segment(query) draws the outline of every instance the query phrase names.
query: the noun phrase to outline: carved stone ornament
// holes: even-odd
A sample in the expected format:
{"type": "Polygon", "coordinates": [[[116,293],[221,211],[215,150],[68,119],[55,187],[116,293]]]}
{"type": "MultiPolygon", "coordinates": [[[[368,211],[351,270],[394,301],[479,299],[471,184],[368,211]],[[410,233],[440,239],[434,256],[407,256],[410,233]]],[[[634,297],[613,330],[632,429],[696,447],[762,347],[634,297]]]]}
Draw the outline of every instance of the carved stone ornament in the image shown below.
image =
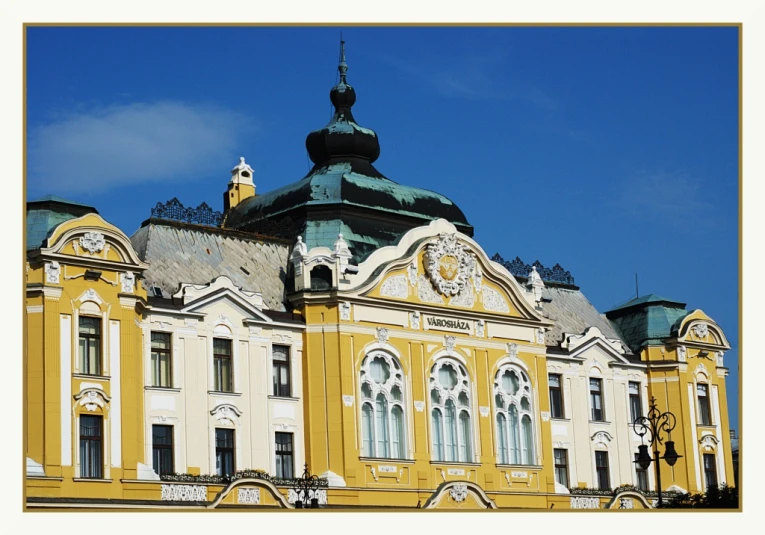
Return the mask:
{"type": "Polygon", "coordinates": [[[444,304],[444,299],[439,293],[435,291],[425,275],[424,274],[419,276],[418,281],[418,298],[422,301],[427,303],[444,304]]]}
{"type": "Polygon", "coordinates": [[[485,321],[481,319],[478,319],[476,323],[476,335],[479,337],[484,337],[485,329],[485,321]]]}
{"type": "Polygon", "coordinates": [[[507,347],[508,353],[511,358],[513,358],[517,357],[518,347],[519,346],[515,343],[508,343],[507,347]]]}
{"type": "Polygon", "coordinates": [[[382,285],[380,292],[381,296],[400,298],[408,298],[408,287],[406,275],[394,275],[396,276],[389,277],[382,285]]]}
{"type": "Polygon", "coordinates": [[[681,362],[685,362],[687,361],[686,350],[685,346],[678,346],[677,349],[678,361],[681,362]]]}
{"type": "Polygon", "coordinates": [[[408,273],[409,283],[413,286],[417,285],[418,274],[418,270],[416,260],[409,265],[407,269],[408,273]]]}
{"type": "Polygon", "coordinates": [[[490,411],[488,406],[480,406],[479,409],[480,415],[483,417],[488,417],[490,411]]]}
{"type": "Polygon", "coordinates": [[[723,367],[724,365],[723,352],[718,352],[716,357],[717,361],[717,366],[719,367],[723,367]]]}
{"type": "Polygon", "coordinates": [[[460,503],[463,502],[467,498],[468,492],[466,484],[462,483],[455,483],[450,490],[450,495],[453,501],[460,503]]]}
{"type": "Polygon", "coordinates": [[[536,330],[536,340],[538,344],[544,344],[545,342],[545,330],[540,328],[536,330]]]}
{"type": "Polygon", "coordinates": [[[354,397],[355,396],[349,395],[343,395],[342,398],[343,402],[346,407],[350,407],[353,405],[354,397]]]}
{"type": "Polygon", "coordinates": [[[483,297],[482,299],[484,308],[490,311],[509,313],[509,305],[503,296],[497,291],[484,285],[482,289],[483,297]]]}
{"type": "Polygon", "coordinates": [[[546,422],[550,420],[551,414],[549,411],[542,411],[541,414],[542,420],[546,422]]]}
{"type": "Polygon", "coordinates": [[[454,336],[448,335],[444,337],[444,344],[448,352],[449,351],[453,351],[456,343],[456,339],[454,336]]]}
{"type": "Polygon", "coordinates": [[[475,290],[478,294],[481,292],[483,276],[479,263],[475,263],[475,269],[473,275],[473,282],[475,290]]]}
{"type": "Polygon", "coordinates": [[[253,326],[249,326],[248,331],[249,329],[249,335],[252,336],[260,336],[262,332],[262,328],[260,327],[253,326]]]}
{"type": "Polygon", "coordinates": [[[453,296],[457,294],[463,289],[474,270],[475,262],[475,256],[459,243],[456,234],[440,233],[438,240],[429,243],[426,254],[427,271],[433,284],[440,293],[447,296],[453,296]]]}
{"type": "Polygon", "coordinates": [[[103,251],[105,244],[105,239],[103,234],[96,232],[86,232],[79,240],[80,245],[91,254],[93,254],[103,251]]]}
{"type": "Polygon", "coordinates": [[[419,330],[420,329],[420,325],[421,315],[418,311],[415,311],[410,313],[410,328],[415,329],[419,330]]]}
{"type": "Polygon", "coordinates": [[[349,302],[342,302],[340,305],[340,319],[344,321],[348,321],[350,320],[351,312],[351,306],[349,302]]]}
{"type": "Polygon", "coordinates": [[[128,272],[120,274],[120,279],[122,287],[122,293],[133,293],[134,289],[135,281],[135,274],[131,272],[128,272]]]}
{"type": "Polygon", "coordinates": [[[600,501],[597,497],[593,497],[571,496],[570,501],[570,505],[571,509],[600,509],[600,501]]]}
{"type": "Polygon", "coordinates": [[[474,304],[474,296],[472,288],[470,285],[466,285],[456,296],[452,297],[449,303],[450,306],[458,306],[468,308],[472,308],[474,304]]]}
{"type": "Polygon", "coordinates": [[[607,433],[603,431],[599,431],[592,436],[591,439],[593,442],[600,443],[606,445],[612,440],[612,437],[607,433]]]}
{"type": "Polygon", "coordinates": [[[632,498],[620,498],[619,510],[620,509],[634,509],[634,503],[632,498]]]}
{"type": "Polygon", "coordinates": [[[237,502],[241,504],[260,504],[260,488],[241,488],[241,487],[236,490],[238,490],[237,498],[237,502]]]}
{"type": "Polygon", "coordinates": [[[414,401],[414,406],[418,413],[419,412],[423,412],[423,411],[425,407],[425,402],[423,401],[414,401]]]}
{"type": "Polygon", "coordinates": [[[207,502],[207,487],[203,485],[187,485],[163,484],[161,487],[161,501],[195,501],[207,502]]]}
{"type": "Polygon", "coordinates": [[[377,335],[377,339],[380,344],[383,344],[388,342],[388,338],[389,334],[387,328],[378,327],[377,329],[376,327],[377,335]]]}
{"type": "Polygon", "coordinates": [[[705,323],[699,323],[691,327],[694,333],[697,338],[702,339],[706,338],[708,334],[708,325],[705,323]]]}
{"type": "Polygon", "coordinates": [[[45,263],[46,282],[55,284],[59,284],[61,270],[60,265],[57,261],[53,261],[49,263],[45,263]]]}
{"type": "Polygon", "coordinates": [[[715,450],[716,440],[712,435],[704,435],[699,441],[705,452],[712,452],[715,450]]]}
{"type": "MultiPolygon", "coordinates": [[[[327,505],[327,493],[326,489],[321,489],[313,490],[309,489],[307,501],[309,502],[312,498],[317,497],[319,505],[327,505]]],[[[297,492],[294,489],[290,488],[288,491],[288,503],[294,504],[296,500],[297,502],[298,496],[297,492]]]]}

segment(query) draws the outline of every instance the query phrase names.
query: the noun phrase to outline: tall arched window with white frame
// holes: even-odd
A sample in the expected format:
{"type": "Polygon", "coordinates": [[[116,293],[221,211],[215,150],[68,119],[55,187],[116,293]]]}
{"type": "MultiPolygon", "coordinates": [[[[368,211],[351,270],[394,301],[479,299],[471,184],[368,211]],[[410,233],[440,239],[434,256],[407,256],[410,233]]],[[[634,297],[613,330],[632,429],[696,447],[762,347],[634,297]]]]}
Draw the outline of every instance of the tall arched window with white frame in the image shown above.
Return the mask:
{"type": "Polygon", "coordinates": [[[473,462],[473,457],[470,391],[470,379],[464,365],[450,359],[441,359],[433,367],[429,378],[430,388],[432,436],[433,457],[434,461],[459,462],[473,462]]]}
{"type": "Polygon", "coordinates": [[[494,384],[495,412],[496,429],[498,437],[497,443],[498,447],[497,453],[499,464],[535,465],[535,452],[533,426],[531,383],[528,376],[523,370],[511,365],[506,365],[501,367],[497,373],[494,384]]]}
{"type": "Polygon", "coordinates": [[[362,457],[405,459],[406,455],[404,396],[405,390],[401,366],[394,357],[383,351],[376,351],[366,356],[361,365],[360,376],[362,432],[362,457]]]}

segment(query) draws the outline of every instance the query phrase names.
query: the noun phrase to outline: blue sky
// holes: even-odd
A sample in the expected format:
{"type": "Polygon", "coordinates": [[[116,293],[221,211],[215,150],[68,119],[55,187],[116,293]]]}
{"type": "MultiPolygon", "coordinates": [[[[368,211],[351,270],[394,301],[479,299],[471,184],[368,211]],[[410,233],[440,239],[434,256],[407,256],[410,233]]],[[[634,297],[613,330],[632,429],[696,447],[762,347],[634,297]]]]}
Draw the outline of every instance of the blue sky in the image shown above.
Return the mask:
{"type": "MultiPolygon", "coordinates": [[[[634,296],[636,271],[641,294],[656,293],[704,310],[723,327],[733,348],[726,355],[731,426],[738,429],[738,30],[734,28],[376,28],[344,27],[350,81],[357,91],[356,120],[379,134],[382,153],[375,167],[396,182],[438,191],[457,202],[475,229],[475,237],[488,253],[569,269],[584,293],[602,313],[634,296]]],[[[302,178],[310,168],[304,144],[307,132],[325,125],[332,113],[328,92],[336,81],[340,28],[28,28],[27,33],[27,199],[51,193],[95,206],[104,217],[131,235],[157,204],[176,196],[188,207],[204,201],[219,211],[231,168],[243,155],[254,169],[257,190],[262,193],[302,178]]]]}

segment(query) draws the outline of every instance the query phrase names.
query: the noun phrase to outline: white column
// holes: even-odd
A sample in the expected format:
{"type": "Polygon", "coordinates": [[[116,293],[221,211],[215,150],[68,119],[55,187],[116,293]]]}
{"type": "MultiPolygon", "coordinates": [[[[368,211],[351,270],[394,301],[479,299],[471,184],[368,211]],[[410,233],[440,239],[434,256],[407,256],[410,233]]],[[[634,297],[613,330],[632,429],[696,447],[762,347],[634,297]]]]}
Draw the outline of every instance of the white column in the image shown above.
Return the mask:
{"type": "Polygon", "coordinates": [[[111,432],[111,466],[116,467],[121,467],[121,398],[120,394],[121,384],[120,347],[120,325],[119,321],[110,321],[110,336],[109,340],[110,350],[109,354],[111,374],[110,386],[111,392],[110,412],[111,432]]]}
{"type": "Polygon", "coordinates": [[[715,420],[715,432],[717,440],[718,439],[716,460],[718,467],[718,483],[728,482],[727,481],[725,470],[724,453],[724,444],[722,434],[722,421],[719,408],[718,385],[711,385],[712,407],[715,420]]]}
{"type": "Polygon", "coordinates": [[[691,448],[693,452],[695,470],[697,481],[698,489],[702,491],[705,490],[705,486],[701,476],[701,472],[699,460],[697,429],[697,424],[695,406],[694,383],[688,383],[688,391],[690,415],[690,422],[692,441],[691,448]]]}
{"type": "Polygon", "coordinates": [[[61,466],[72,466],[72,420],[71,416],[72,396],[71,390],[72,376],[72,316],[61,314],[60,319],[60,406],[61,430],[61,466]]]}

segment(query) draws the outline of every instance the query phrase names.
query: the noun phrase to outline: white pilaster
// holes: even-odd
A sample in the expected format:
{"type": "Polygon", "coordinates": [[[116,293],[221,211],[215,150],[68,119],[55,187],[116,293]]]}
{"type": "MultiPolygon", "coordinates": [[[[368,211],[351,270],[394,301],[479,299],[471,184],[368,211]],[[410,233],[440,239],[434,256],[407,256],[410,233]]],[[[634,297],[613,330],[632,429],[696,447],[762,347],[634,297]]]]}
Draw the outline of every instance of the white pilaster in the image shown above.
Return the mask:
{"type": "Polygon", "coordinates": [[[72,375],[72,316],[61,314],[60,319],[60,406],[61,430],[61,466],[72,466],[72,426],[71,415],[72,395],[71,391],[72,375]]]}
{"type": "Polygon", "coordinates": [[[109,342],[110,348],[109,354],[110,364],[110,375],[111,405],[109,418],[111,423],[111,466],[116,467],[121,467],[121,398],[120,394],[121,382],[120,349],[120,321],[109,321],[110,330],[109,342]]]}
{"type": "Polygon", "coordinates": [[[699,459],[699,446],[697,433],[696,406],[696,402],[694,393],[695,383],[688,383],[688,390],[690,415],[690,422],[692,441],[691,448],[693,452],[695,471],[697,481],[698,489],[702,491],[704,490],[704,483],[701,477],[701,469],[699,459]]]}
{"type": "Polygon", "coordinates": [[[724,444],[722,434],[722,421],[719,408],[718,385],[711,385],[712,407],[715,420],[715,434],[718,441],[717,448],[716,457],[718,476],[718,483],[727,482],[724,458],[724,444]]]}

